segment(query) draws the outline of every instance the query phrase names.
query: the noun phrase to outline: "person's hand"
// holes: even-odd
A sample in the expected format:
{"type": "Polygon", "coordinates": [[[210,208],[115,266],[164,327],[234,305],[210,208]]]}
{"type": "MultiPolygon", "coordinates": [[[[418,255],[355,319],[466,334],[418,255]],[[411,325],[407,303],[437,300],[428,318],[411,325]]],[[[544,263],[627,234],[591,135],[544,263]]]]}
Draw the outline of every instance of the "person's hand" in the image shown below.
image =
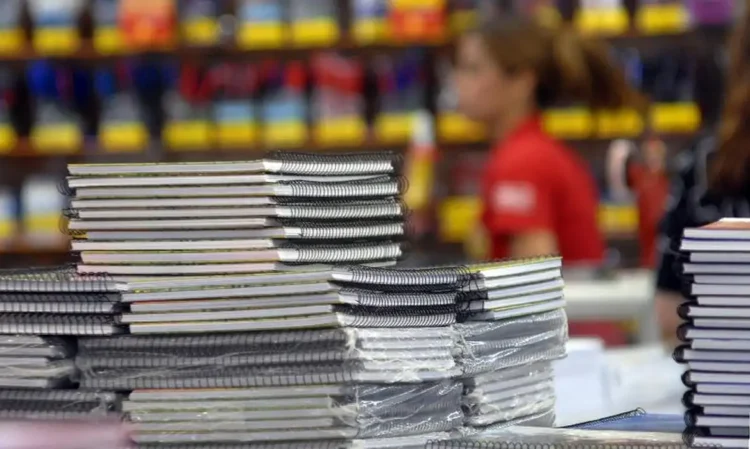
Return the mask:
{"type": "Polygon", "coordinates": [[[91,421],[16,421],[0,422],[0,449],[123,449],[133,446],[130,430],[125,424],[116,420],[93,420],[91,421]]]}

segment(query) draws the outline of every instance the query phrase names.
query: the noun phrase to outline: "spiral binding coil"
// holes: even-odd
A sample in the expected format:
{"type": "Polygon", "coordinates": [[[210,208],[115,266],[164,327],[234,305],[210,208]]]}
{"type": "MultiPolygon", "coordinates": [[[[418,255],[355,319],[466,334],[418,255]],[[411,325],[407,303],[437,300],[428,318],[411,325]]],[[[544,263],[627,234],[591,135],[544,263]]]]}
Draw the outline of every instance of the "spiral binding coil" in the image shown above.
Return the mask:
{"type": "Polygon", "coordinates": [[[393,328],[398,327],[440,327],[454,324],[456,320],[456,305],[452,306],[437,306],[422,308],[387,308],[375,309],[358,306],[337,306],[336,309],[347,316],[346,326],[366,328],[379,327],[393,328]]]}
{"type": "Polygon", "coordinates": [[[688,342],[687,334],[688,330],[692,327],[690,323],[684,323],[677,327],[676,333],[677,339],[684,342],[688,342]]]}
{"type": "Polygon", "coordinates": [[[363,181],[356,181],[336,183],[332,183],[305,181],[289,181],[277,183],[280,186],[289,187],[289,193],[277,196],[282,196],[306,198],[359,198],[390,197],[402,194],[406,188],[406,181],[402,178],[386,176],[363,181]]]}
{"type": "Polygon", "coordinates": [[[0,271],[0,292],[24,292],[31,293],[35,292],[64,293],[74,293],[117,292],[116,286],[109,276],[104,274],[88,275],[81,275],[76,272],[75,264],[43,268],[8,269],[0,271]]]}
{"type": "Polygon", "coordinates": [[[152,336],[124,335],[113,338],[95,338],[83,337],[78,340],[79,354],[84,354],[97,352],[160,351],[214,351],[218,348],[243,348],[247,350],[251,348],[266,348],[270,349],[300,344],[300,342],[330,347],[347,343],[351,337],[344,329],[322,329],[318,330],[285,331],[254,333],[239,333],[163,336],[156,335],[152,336]]]}
{"type": "Polygon", "coordinates": [[[432,441],[427,443],[426,449],[635,449],[687,449],[683,444],[673,443],[664,443],[644,442],[622,443],[561,442],[539,443],[527,443],[510,441],[484,440],[478,438],[471,440],[454,440],[432,441]]]}
{"type": "MultiPolygon", "coordinates": [[[[351,444],[346,441],[298,441],[296,442],[262,443],[193,443],[171,444],[167,447],[170,449],[351,449],[351,444]]],[[[137,449],[165,449],[165,445],[156,443],[154,444],[139,444],[137,449]]]]}
{"type": "Polygon", "coordinates": [[[340,291],[340,294],[347,296],[355,297],[358,305],[365,307],[379,308],[392,307],[424,307],[447,306],[456,306],[456,312],[460,312],[466,310],[470,305],[471,301],[479,300],[486,297],[486,292],[456,292],[434,293],[388,293],[376,292],[371,290],[354,288],[345,288],[340,291]]]}
{"type": "Polygon", "coordinates": [[[110,335],[117,332],[115,327],[118,323],[117,318],[106,315],[66,315],[23,313],[8,313],[0,315],[0,333],[27,335],[110,335]]]}
{"type": "Polygon", "coordinates": [[[359,243],[351,244],[327,245],[316,245],[316,247],[309,247],[302,245],[289,244],[284,247],[298,251],[293,264],[309,264],[313,263],[330,264],[355,263],[365,263],[369,261],[377,261],[398,259],[404,255],[400,243],[388,243],[384,242],[379,244],[374,244],[364,245],[359,243]]]}
{"type": "Polygon", "coordinates": [[[279,173],[313,175],[332,175],[356,173],[393,173],[396,168],[394,162],[396,158],[394,154],[390,153],[381,154],[371,153],[358,154],[354,153],[329,155],[291,152],[276,152],[270,155],[270,159],[281,162],[279,173]]]}
{"type": "Polygon", "coordinates": [[[584,429],[595,425],[600,424],[615,422],[634,417],[642,416],[646,414],[646,411],[640,408],[638,408],[633,410],[617,414],[603,418],[567,426],[563,427],[569,429],[584,429]]]}
{"type": "Polygon", "coordinates": [[[302,221],[290,219],[282,219],[277,220],[282,227],[300,228],[301,234],[300,239],[307,240],[325,240],[334,241],[348,239],[366,240],[371,239],[402,238],[405,234],[405,227],[402,221],[386,220],[373,220],[320,222],[310,221],[302,221]]]}
{"type": "Polygon", "coordinates": [[[479,277],[466,266],[458,266],[412,269],[394,269],[358,266],[351,266],[342,268],[351,276],[351,281],[342,284],[358,288],[369,289],[375,289],[386,292],[430,292],[434,293],[445,292],[453,292],[463,289],[479,277]]]}
{"type": "MultiPolygon", "coordinates": [[[[170,449],[351,449],[351,444],[346,441],[298,441],[296,442],[262,443],[193,443],[171,444],[167,447],[170,449]]],[[[154,444],[139,444],[137,449],[165,449],[165,445],[156,443],[154,444]]]]}
{"type": "Polygon", "coordinates": [[[383,201],[375,201],[368,201],[328,203],[311,202],[307,204],[301,202],[285,203],[280,204],[288,210],[289,217],[283,217],[293,220],[355,220],[385,218],[403,218],[406,214],[407,210],[404,205],[396,201],[387,200],[383,201]]]}
{"type": "Polygon", "coordinates": [[[48,293],[0,293],[0,313],[39,313],[62,314],[112,314],[119,313],[123,308],[119,301],[119,296],[97,292],[92,294],[48,293]]]}

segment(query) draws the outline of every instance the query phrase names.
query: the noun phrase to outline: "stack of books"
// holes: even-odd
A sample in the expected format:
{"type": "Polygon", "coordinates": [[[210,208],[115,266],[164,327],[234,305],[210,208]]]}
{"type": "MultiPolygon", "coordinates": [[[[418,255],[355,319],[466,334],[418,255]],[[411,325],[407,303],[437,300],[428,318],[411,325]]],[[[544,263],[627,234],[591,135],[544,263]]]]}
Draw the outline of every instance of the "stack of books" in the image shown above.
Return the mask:
{"type": "Polygon", "coordinates": [[[111,393],[75,390],[43,390],[21,389],[0,389],[0,419],[14,420],[18,419],[29,420],[77,420],[94,417],[100,418],[120,416],[120,410],[121,396],[111,393]]]}
{"type": "Polygon", "coordinates": [[[684,402],[688,409],[686,413],[686,437],[690,445],[738,448],[747,446],[750,407],[750,219],[723,219],[715,223],[699,228],[685,230],[680,248],[684,255],[683,268],[687,301],[679,307],[678,313],[687,322],[678,329],[678,336],[685,344],[675,349],[674,358],[688,366],[682,381],[691,389],[685,394],[684,402]]]}
{"type": "Polygon", "coordinates": [[[403,186],[396,174],[394,158],[388,155],[327,156],[281,153],[269,158],[252,162],[70,165],[66,191],[72,197],[67,224],[68,232],[75,238],[71,249],[80,255],[79,273],[105,273],[119,279],[160,275],[217,275],[295,270],[301,265],[362,264],[389,265],[402,256],[401,240],[405,232],[400,194],[403,186]]]}
{"type": "Polygon", "coordinates": [[[486,299],[477,304],[482,310],[468,315],[466,321],[455,326],[458,337],[456,346],[458,351],[457,359],[466,389],[463,406],[466,413],[465,432],[470,433],[516,424],[533,422],[538,425],[553,425],[555,402],[552,362],[565,356],[565,344],[567,340],[567,319],[564,311],[563,284],[561,273],[561,260],[557,258],[541,258],[508,263],[500,269],[482,272],[481,287],[487,289],[486,299]]]}
{"type": "MultiPolygon", "coordinates": [[[[113,285],[101,276],[85,277],[76,275],[73,267],[62,267],[57,269],[8,270],[0,272],[0,388],[0,417],[27,418],[47,418],[66,417],[73,413],[99,410],[102,401],[86,402],[74,393],[48,390],[73,386],[80,375],[74,361],[76,343],[71,337],[81,335],[110,335],[123,331],[116,323],[118,308],[115,295],[110,295],[113,285]]],[[[108,412],[115,401],[106,401],[108,412]]]]}

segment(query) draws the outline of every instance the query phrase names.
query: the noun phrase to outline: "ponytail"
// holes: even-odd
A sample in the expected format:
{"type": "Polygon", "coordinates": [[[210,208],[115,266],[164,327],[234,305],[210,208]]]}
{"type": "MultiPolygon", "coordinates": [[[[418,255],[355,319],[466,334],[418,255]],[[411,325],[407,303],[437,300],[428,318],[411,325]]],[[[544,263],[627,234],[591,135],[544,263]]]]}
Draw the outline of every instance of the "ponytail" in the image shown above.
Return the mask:
{"type": "Polygon", "coordinates": [[[590,38],[583,37],[570,27],[565,27],[552,35],[552,63],[548,73],[549,79],[540,79],[540,86],[546,84],[557,85],[555,102],[567,101],[584,103],[592,109],[617,109],[629,107],[641,110],[645,104],[644,98],[629,85],[621,69],[612,59],[607,47],[600,41],[590,38]]]}
{"type": "Polygon", "coordinates": [[[746,8],[743,19],[733,34],[730,43],[729,52],[730,61],[727,82],[726,102],[722,114],[718,134],[719,147],[718,152],[711,164],[710,179],[710,187],[716,192],[722,194],[743,194],[748,187],[750,164],[750,8],[746,8]]]}
{"type": "Polygon", "coordinates": [[[646,103],[643,97],[628,84],[622,71],[612,59],[606,46],[601,41],[583,37],[570,27],[554,28],[544,27],[534,21],[515,17],[501,17],[484,24],[477,32],[497,64],[507,72],[512,73],[527,70],[534,72],[537,77],[536,103],[538,107],[544,108],[566,102],[582,103],[593,109],[614,109],[633,107],[642,110],[646,103]]]}

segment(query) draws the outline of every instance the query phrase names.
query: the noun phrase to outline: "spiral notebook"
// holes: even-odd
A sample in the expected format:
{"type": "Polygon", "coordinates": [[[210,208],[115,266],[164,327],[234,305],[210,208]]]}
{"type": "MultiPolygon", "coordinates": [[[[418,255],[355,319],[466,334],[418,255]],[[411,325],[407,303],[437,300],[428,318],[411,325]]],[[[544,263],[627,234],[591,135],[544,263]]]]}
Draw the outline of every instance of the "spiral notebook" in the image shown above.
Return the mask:
{"type": "Polygon", "coordinates": [[[402,181],[392,177],[378,177],[362,181],[341,182],[337,183],[306,181],[285,181],[273,184],[261,185],[183,187],[140,187],[76,188],[73,193],[76,199],[110,199],[147,198],[196,198],[219,197],[281,197],[319,199],[328,198],[342,199],[347,198],[364,198],[393,197],[399,195],[403,189],[402,181]]]}
{"type": "Polygon", "coordinates": [[[212,174],[266,173],[309,175],[320,175],[393,173],[400,161],[400,156],[390,152],[322,154],[298,153],[286,152],[272,152],[265,158],[253,161],[209,162],[156,163],[142,164],[70,164],[67,169],[72,176],[142,176],[165,175],[212,174]]]}
{"type": "Polygon", "coordinates": [[[33,419],[50,420],[73,419],[87,419],[116,413],[119,408],[120,398],[113,393],[97,392],[87,392],[76,390],[51,390],[17,389],[3,388],[0,392],[0,419],[33,419]]]}
{"type": "Polygon", "coordinates": [[[380,174],[366,175],[309,175],[305,176],[295,175],[270,175],[266,174],[230,175],[213,176],[201,174],[196,176],[166,176],[162,175],[113,177],[68,177],[66,181],[69,188],[74,189],[86,188],[153,187],[198,186],[262,185],[300,181],[310,182],[342,183],[356,181],[367,181],[375,179],[382,179],[380,174]]]}

